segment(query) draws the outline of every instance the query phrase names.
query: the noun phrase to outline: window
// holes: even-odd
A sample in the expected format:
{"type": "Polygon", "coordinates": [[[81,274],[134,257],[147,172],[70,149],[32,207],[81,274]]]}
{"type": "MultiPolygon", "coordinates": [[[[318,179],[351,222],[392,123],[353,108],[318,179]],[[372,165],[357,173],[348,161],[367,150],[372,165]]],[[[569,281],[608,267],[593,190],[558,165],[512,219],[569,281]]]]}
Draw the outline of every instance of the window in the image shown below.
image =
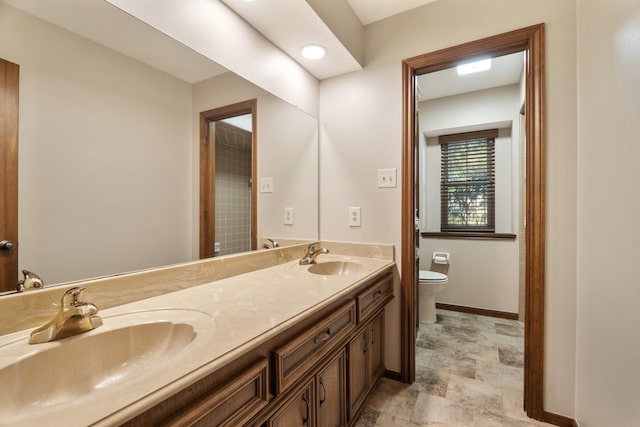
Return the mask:
{"type": "Polygon", "coordinates": [[[441,147],[441,232],[478,232],[495,233],[495,139],[498,133],[497,129],[484,131],[442,136],[438,139],[441,147]]]}

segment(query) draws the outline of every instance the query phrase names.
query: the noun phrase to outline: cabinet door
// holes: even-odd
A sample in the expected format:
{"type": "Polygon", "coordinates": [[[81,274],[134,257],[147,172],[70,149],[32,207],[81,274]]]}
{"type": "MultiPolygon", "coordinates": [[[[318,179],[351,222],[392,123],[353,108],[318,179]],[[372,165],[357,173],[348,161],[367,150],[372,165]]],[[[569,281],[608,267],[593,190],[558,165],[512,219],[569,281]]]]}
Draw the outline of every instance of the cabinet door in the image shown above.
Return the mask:
{"type": "Polygon", "coordinates": [[[353,339],[349,342],[349,374],[348,386],[349,394],[349,413],[351,418],[356,413],[367,395],[369,387],[369,359],[368,355],[369,339],[369,328],[366,328],[353,339]]]}
{"type": "Polygon", "coordinates": [[[269,427],[292,427],[296,426],[315,427],[315,411],[313,387],[313,383],[311,380],[302,391],[293,394],[291,398],[284,403],[281,409],[277,411],[267,424],[269,427]]]}
{"type": "Polygon", "coordinates": [[[385,370],[384,347],[384,312],[381,312],[372,322],[370,328],[370,337],[369,335],[370,349],[369,353],[370,361],[370,385],[373,386],[384,372],[385,370]]]}
{"type": "Polygon", "coordinates": [[[346,425],[346,351],[343,349],[325,368],[316,375],[317,413],[317,425],[320,427],[340,427],[346,425]]]}

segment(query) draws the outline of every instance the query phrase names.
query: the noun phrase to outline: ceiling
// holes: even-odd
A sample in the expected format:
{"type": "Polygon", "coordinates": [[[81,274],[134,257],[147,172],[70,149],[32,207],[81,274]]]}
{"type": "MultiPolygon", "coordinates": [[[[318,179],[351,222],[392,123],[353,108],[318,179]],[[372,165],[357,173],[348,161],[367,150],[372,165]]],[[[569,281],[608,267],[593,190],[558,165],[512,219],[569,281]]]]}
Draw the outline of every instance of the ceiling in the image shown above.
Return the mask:
{"type": "Polygon", "coordinates": [[[356,14],[364,26],[374,22],[381,20],[408,10],[416,8],[437,0],[347,0],[349,4],[356,14]]]}
{"type": "Polygon", "coordinates": [[[491,59],[491,69],[487,71],[464,75],[458,75],[456,67],[418,76],[417,81],[418,89],[418,101],[423,101],[487,89],[515,84],[520,82],[524,65],[524,52],[520,52],[491,59]]]}
{"type": "MultiPolygon", "coordinates": [[[[221,1],[310,73],[320,80],[362,69],[364,62],[359,50],[363,50],[364,36],[364,26],[409,10],[426,5],[434,0],[212,0],[216,2],[221,1]],[[328,56],[320,60],[309,60],[301,57],[300,48],[309,43],[321,44],[327,48],[328,56]]],[[[209,59],[116,7],[104,0],[0,0],[54,24],[155,67],[190,83],[194,83],[223,73],[227,70],[209,59]]],[[[499,61],[494,62],[494,69],[499,72],[484,76],[466,76],[463,82],[456,81],[457,76],[437,73],[428,78],[439,80],[428,85],[430,89],[422,92],[429,98],[441,97],[455,92],[446,90],[455,80],[458,92],[487,88],[515,82],[519,77],[523,61],[499,61]],[[502,71],[501,64],[506,68],[510,63],[511,69],[502,71]]],[[[424,88],[428,86],[425,81],[419,84],[424,88]]]]}

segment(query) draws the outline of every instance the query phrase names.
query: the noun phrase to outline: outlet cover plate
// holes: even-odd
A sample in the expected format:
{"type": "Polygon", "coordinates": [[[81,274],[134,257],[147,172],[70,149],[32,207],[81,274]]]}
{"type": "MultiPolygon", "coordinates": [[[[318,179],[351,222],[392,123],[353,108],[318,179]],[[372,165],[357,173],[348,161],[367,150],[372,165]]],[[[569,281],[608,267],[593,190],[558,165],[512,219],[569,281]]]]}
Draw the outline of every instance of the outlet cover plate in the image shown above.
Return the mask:
{"type": "Polygon", "coordinates": [[[284,225],[293,225],[294,223],[293,208],[289,207],[285,207],[284,210],[284,217],[283,221],[284,225]]]}
{"type": "Polygon", "coordinates": [[[357,227],[361,226],[361,208],[359,207],[349,207],[349,226],[352,227],[357,227]]]}

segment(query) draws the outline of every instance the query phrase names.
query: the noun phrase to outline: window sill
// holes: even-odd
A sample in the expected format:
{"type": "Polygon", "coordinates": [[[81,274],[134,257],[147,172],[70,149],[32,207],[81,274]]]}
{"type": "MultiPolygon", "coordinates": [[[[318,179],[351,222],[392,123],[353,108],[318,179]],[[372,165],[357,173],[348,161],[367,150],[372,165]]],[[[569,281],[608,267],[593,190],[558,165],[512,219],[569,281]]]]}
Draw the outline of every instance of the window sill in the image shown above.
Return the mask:
{"type": "Polygon", "coordinates": [[[449,239],[512,239],[512,240],[516,239],[517,235],[513,234],[503,233],[491,233],[469,232],[421,232],[421,237],[431,237],[449,239]]]}

